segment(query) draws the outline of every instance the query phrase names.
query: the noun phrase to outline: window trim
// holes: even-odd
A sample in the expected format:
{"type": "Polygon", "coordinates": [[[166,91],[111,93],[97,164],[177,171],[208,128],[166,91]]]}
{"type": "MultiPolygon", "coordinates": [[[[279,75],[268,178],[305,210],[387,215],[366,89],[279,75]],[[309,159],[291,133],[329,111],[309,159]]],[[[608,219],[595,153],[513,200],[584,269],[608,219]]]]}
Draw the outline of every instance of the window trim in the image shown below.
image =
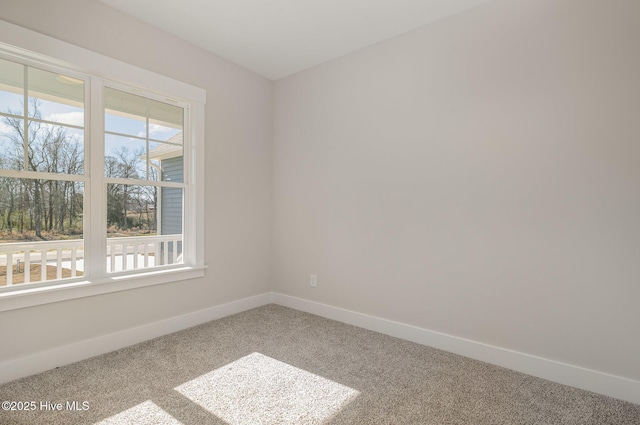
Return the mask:
{"type": "MultiPolygon", "coordinates": [[[[61,68],[68,74],[86,80],[85,98],[87,110],[103,110],[102,96],[90,96],[97,88],[110,87],[132,91],[140,90],[144,95],[157,100],[171,99],[189,107],[189,122],[184,124],[185,144],[190,142],[190,149],[185,149],[185,173],[184,180],[187,185],[184,189],[184,221],[192,224],[183,228],[183,251],[190,253],[184,264],[95,276],[90,273],[79,278],[51,282],[0,293],[0,311],[4,311],[61,301],[202,277],[206,268],[204,261],[204,129],[206,94],[205,90],[53,38],[0,20],[0,33],[4,35],[0,43],[0,52],[6,57],[30,66],[61,68]]],[[[85,148],[85,160],[92,162],[85,169],[85,187],[85,203],[90,202],[91,196],[100,196],[105,198],[98,202],[102,206],[106,205],[106,191],[101,186],[106,186],[105,178],[89,178],[104,172],[98,155],[92,155],[87,150],[99,148],[86,143],[85,148]]],[[[85,249],[90,260],[87,264],[88,271],[106,258],[106,245],[102,243],[107,238],[91,238],[91,231],[84,231],[85,249]]],[[[89,114],[85,113],[85,140],[99,140],[103,143],[104,119],[89,123],[89,114]]],[[[93,203],[90,214],[85,214],[85,229],[105,222],[104,211],[93,203]]]]}

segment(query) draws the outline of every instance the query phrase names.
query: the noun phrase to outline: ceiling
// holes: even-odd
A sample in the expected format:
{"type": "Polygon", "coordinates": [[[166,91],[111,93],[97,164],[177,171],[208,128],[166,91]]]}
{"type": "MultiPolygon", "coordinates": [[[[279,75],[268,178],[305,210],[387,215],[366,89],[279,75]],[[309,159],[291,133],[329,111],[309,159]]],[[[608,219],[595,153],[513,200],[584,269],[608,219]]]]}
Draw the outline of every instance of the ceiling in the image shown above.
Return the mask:
{"type": "Polygon", "coordinates": [[[275,80],[395,36],[489,1],[485,0],[180,0],[99,0],[138,19],[161,29],[270,79],[275,80]]]}

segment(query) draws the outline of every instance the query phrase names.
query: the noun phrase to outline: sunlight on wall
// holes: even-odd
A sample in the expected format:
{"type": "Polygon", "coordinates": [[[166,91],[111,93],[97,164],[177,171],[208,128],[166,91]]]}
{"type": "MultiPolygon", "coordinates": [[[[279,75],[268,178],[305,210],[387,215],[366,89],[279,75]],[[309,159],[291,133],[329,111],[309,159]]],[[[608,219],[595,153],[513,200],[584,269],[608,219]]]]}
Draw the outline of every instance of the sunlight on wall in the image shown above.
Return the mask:
{"type": "Polygon", "coordinates": [[[99,422],[93,425],[111,425],[134,424],[152,424],[175,425],[184,425],[174,418],[151,401],[146,401],[142,403],[99,422]]]}
{"type": "Polygon", "coordinates": [[[336,414],[345,406],[358,396],[359,392],[353,389],[258,353],[253,353],[179,386],[175,390],[231,425],[258,424],[320,424],[336,414]]]}

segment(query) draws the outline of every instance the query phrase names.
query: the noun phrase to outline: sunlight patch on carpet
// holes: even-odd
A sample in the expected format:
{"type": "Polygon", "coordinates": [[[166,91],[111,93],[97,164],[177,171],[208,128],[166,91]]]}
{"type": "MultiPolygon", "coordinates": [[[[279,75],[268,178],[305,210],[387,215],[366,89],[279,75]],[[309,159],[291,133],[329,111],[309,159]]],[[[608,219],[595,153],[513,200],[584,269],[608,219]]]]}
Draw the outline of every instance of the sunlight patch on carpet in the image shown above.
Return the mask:
{"type": "Polygon", "coordinates": [[[179,386],[175,390],[231,425],[260,424],[320,424],[336,414],[360,393],[356,390],[258,353],[253,353],[179,386]]]}
{"type": "Polygon", "coordinates": [[[112,425],[135,424],[158,425],[184,425],[151,401],[148,400],[131,408],[119,413],[104,420],[96,423],[93,425],[112,425]]]}

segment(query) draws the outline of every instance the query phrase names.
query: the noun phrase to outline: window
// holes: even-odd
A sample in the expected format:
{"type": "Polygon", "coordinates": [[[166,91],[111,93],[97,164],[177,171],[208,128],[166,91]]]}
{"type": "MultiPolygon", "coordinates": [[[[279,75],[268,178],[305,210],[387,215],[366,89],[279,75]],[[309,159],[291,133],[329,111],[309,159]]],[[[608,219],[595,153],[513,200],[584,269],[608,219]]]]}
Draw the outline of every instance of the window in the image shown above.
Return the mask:
{"type": "MultiPolygon", "coordinates": [[[[159,91],[144,89],[134,83],[128,84],[84,71],[80,72],[72,65],[19,49],[0,47],[0,310],[53,301],[45,296],[34,302],[6,303],[13,295],[40,294],[56,289],[55,301],[202,275],[202,214],[197,205],[202,202],[202,184],[196,184],[202,175],[200,154],[203,129],[203,91],[137,68],[134,73],[138,80],[142,76],[201,95],[202,100],[159,91]],[[68,296],[58,294],[62,288],[69,289],[68,296]]],[[[100,56],[115,68],[129,69],[133,68],[100,56]]],[[[64,47],[87,55],[87,51],[68,45],[64,47]]]]}
{"type": "Polygon", "coordinates": [[[104,90],[104,175],[107,186],[107,272],[112,272],[183,263],[183,204],[184,192],[187,186],[184,182],[184,125],[185,110],[179,106],[161,102],[115,89],[106,86],[104,90]]]}
{"type": "Polygon", "coordinates": [[[83,229],[85,148],[85,81],[61,74],[0,59],[0,287],[8,288],[15,285],[73,278],[83,275],[82,256],[84,249],[83,229]]]}

